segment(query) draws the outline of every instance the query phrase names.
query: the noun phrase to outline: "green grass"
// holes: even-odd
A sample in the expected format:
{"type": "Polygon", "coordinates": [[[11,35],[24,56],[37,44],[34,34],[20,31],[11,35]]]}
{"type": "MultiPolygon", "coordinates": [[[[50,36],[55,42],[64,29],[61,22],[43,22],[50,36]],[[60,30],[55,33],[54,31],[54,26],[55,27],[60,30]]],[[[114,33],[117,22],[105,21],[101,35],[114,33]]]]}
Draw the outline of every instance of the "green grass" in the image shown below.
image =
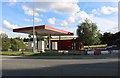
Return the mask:
{"type": "Polygon", "coordinates": [[[64,56],[77,55],[75,54],[68,54],[54,53],[46,53],[34,52],[36,53],[32,52],[24,52],[24,54],[21,53],[23,52],[13,51],[2,51],[4,52],[0,52],[0,55],[4,55],[15,56],[64,56]]]}
{"type": "Polygon", "coordinates": [[[31,55],[34,56],[38,56],[36,55],[41,56],[72,56],[81,55],[82,53],[81,51],[81,54],[68,54],[56,53],[42,53],[31,55]]]}
{"type": "Polygon", "coordinates": [[[0,52],[1,55],[6,55],[13,56],[17,56],[24,55],[29,56],[32,55],[37,54],[39,53],[29,52],[24,52],[24,54],[21,53],[23,52],[13,51],[2,51],[4,52],[0,52]]]}

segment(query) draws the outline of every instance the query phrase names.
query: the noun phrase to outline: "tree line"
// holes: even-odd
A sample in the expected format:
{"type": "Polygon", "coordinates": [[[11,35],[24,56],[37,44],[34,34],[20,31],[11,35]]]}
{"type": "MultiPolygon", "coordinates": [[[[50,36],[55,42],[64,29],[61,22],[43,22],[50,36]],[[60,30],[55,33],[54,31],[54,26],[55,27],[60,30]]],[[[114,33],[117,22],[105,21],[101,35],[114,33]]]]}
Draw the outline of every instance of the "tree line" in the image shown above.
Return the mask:
{"type": "MultiPolygon", "coordinates": [[[[1,33],[0,36],[1,41],[0,46],[2,51],[9,51],[7,50],[18,51],[25,50],[27,47],[25,43],[23,42],[29,42],[33,41],[33,37],[31,35],[27,36],[30,38],[23,38],[23,39],[19,37],[13,38],[8,38],[8,35],[5,33],[1,33]]],[[[36,38],[37,42],[38,45],[38,41],[43,40],[44,40],[44,37],[40,36],[37,36],[37,40],[36,38]]]]}
{"type": "Polygon", "coordinates": [[[12,38],[8,38],[8,35],[4,33],[2,33],[1,32],[0,37],[2,41],[1,45],[0,43],[2,50],[3,51],[8,51],[9,49],[13,51],[19,51],[25,49],[26,49],[26,45],[24,43],[23,39],[19,38],[21,37],[12,38]]]}

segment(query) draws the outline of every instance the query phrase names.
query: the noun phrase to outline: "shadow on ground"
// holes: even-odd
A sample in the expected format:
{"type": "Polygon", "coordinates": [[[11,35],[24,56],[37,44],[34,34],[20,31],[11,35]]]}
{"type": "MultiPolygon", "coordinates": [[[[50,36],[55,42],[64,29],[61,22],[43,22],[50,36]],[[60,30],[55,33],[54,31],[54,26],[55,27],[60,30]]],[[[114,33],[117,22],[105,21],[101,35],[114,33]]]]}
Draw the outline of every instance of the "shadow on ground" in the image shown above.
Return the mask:
{"type": "Polygon", "coordinates": [[[36,68],[26,69],[22,69],[16,70],[18,69],[14,70],[3,70],[2,72],[3,76],[118,76],[118,62],[108,62],[106,63],[102,63],[86,64],[75,64],[61,65],[49,67],[36,68]]]}

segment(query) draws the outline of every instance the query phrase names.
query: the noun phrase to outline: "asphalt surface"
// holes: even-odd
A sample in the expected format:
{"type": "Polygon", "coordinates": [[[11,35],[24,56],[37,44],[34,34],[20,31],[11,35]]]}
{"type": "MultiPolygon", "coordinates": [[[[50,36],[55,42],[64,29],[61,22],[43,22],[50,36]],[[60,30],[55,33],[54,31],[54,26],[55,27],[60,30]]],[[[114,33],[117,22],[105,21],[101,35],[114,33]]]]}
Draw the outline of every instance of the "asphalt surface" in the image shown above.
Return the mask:
{"type": "Polygon", "coordinates": [[[15,56],[17,57],[13,57],[3,56],[2,61],[2,75],[5,76],[118,76],[118,58],[116,57],[113,58],[114,55],[108,55],[104,56],[81,56],[76,56],[81,58],[77,58],[71,59],[74,57],[72,56],[68,57],[70,58],[65,58],[66,56],[63,57],[61,56],[62,59],[56,57],[56,59],[52,58],[53,59],[49,59],[51,56],[44,57],[44,59],[39,57],[40,58],[26,57],[26,58],[15,56]],[[98,57],[100,58],[95,58],[98,57]]]}

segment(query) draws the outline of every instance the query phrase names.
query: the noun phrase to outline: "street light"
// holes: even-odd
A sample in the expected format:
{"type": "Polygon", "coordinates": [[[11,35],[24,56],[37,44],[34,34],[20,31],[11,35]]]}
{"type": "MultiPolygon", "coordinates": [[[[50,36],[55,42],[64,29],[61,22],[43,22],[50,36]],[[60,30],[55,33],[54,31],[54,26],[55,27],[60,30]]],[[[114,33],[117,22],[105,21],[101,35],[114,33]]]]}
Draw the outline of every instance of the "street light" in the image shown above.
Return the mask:
{"type": "Polygon", "coordinates": [[[35,34],[36,36],[35,32],[34,19],[34,1],[33,4],[33,52],[36,52],[36,41],[35,34]]]}

